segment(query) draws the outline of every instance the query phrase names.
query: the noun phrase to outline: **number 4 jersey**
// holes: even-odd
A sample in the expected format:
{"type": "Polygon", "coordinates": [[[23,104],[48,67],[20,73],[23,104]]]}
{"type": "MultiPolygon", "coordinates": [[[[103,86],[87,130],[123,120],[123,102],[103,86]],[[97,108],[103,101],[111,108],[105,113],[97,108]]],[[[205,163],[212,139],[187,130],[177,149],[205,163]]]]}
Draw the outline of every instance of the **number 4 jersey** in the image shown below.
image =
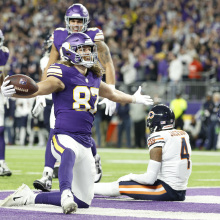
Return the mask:
{"type": "Polygon", "coordinates": [[[162,147],[162,162],[160,171],[157,178],[163,181],[175,190],[185,190],[187,187],[189,177],[191,173],[192,168],[191,157],[191,148],[188,135],[185,131],[172,129],[172,130],[161,131],[157,132],[151,134],[148,139],[148,143],[149,151],[155,147],[162,147]]]}
{"type": "Polygon", "coordinates": [[[78,142],[86,147],[91,147],[91,131],[94,119],[94,115],[97,110],[97,105],[98,99],[99,89],[101,78],[96,76],[89,70],[86,76],[82,74],[73,66],[70,67],[62,64],[56,64],[51,65],[47,71],[47,77],[53,76],[59,79],[64,83],[65,87],[64,91],[53,93],[54,111],[56,119],[54,132],[56,133],[69,135],[74,138],[78,142]]]}

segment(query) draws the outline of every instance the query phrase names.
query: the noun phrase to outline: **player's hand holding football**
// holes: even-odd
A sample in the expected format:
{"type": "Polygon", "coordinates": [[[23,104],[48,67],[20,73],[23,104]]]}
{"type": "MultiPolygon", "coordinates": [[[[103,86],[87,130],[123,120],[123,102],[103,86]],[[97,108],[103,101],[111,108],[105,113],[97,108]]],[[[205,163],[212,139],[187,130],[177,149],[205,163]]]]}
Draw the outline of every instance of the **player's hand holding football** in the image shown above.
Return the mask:
{"type": "Polygon", "coordinates": [[[150,96],[146,95],[141,95],[141,86],[139,86],[138,90],[134,93],[133,98],[133,103],[148,105],[153,105],[154,102],[153,101],[150,96]]]}
{"type": "Polygon", "coordinates": [[[14,88],[14,85],[8,85],[10,82],[10,80],[5,80],[9,77],[7,76],[3,82],[1,88],[1,93],[6,97],[12,97],[16,92],[14,88]]]}
{"type": "Polygon", "coordinates": [[[30,112],[32,112],[32,116],[35,117],[36,117],[41,113],[44,108],[45,106],[46,108],[46,101],[44,96],[37,96],[36,98],[36,102],[34,107],[32,111],[30,112]]]}
{"type": "MultiPolygon", "coordinates": [[[[100,105],[105,104],[106,106],[105,111],[105,115],[107,115],[112,116],[115,111],[116,107],[116,102],[114,102],[106,98],[104,98],[101,102],[97,103],[100,105]]],[[[109,85],[114,91],[115,87],[114,85],[113,85],[109,85]]]]}

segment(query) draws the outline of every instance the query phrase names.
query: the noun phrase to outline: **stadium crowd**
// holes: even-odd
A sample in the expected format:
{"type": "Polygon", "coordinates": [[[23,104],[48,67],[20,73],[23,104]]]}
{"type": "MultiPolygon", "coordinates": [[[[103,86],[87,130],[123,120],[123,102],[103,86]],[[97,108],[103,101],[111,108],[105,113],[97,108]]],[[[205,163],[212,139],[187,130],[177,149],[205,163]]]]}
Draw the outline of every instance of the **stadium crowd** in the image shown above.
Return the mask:
{"type": "MultiPolygon", "coordinates": [[[[157,81],[163,83],[168,81],[174,84],[184,81],[204,80],[202,72],[214,72],[213,76],[216,81],[220,81],[220,16],[218,12],[220,11],[220,3],[216,0],[207,1],[191,0],[128,0],[124,1],[114,0],[106,0],[102,1],[94,0],[80,0],[76,3],[83,3],[88,10],[91,18],[90,27],[98,27],[103,30],[106,42],[110,49],[116,72],[116,80],[126,85],[131,85],[135,82],[157,81]]],[[[7,65],[7,71],[9,75],[20,74],[27,74],[36,81],[40,80],[41,76],[39,64],[41,58],[43,54],[42,46],[46,36],[56,28],[65,26],[64,17],[67,8],[77,1],[41,0],[4,0],[0,2],[0,29],[4,32],[5,41],[4,45],[8,47],[10,52],[10,56],[7,65]]],[[[33,100],[27,103],[20,104],[11,100],[11,110],[6,110],[6,129],[8,133],[18,127],[27,129],[27,121],[31,117],[28,112],[18,108],[23,106],[25,110],[32,108],[33,100]],[[15,118],[24,118],[18,120],[15,118]]],[[[43,126],[43,117],[37,122],[37,126],[34,125],[34,119],[30,119],[30,129],[42,130],[43,126]]],[[[40,145],[45,145],[43,134],[39,132],[40,145]]],[[[16,138],[10,138],[9,134],[8,143],[15,143],[16,138]]],[[[23,138],[19,138],[20,144],[25,143],[23,138]]],[[[29,143],[33,143],[34,136],[29,143]]],[[[21,129],[23,134],[26,132],[21,129]]]]}

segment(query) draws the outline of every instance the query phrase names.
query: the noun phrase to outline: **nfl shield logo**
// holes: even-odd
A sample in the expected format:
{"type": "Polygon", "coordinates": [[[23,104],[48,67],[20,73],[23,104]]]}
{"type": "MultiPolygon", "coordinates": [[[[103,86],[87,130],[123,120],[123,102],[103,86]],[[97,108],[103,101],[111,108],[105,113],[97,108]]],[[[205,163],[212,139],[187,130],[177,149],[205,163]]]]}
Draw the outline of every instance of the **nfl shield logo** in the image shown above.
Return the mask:
{"type": "Polygon", "coordinates": [[[28,84],[27,83],[27,80],[23,78],[21,78],[19,82],[19,84],[24,85],[28,84]]]}

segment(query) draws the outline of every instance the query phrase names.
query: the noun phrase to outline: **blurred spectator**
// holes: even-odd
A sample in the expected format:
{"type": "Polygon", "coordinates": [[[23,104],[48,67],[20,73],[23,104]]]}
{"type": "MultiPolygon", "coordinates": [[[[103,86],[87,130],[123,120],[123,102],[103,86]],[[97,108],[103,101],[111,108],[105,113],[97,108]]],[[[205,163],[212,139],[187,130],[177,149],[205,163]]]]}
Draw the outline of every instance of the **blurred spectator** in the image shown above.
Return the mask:
{"type": "Polygon", "coordinates": [[[182,79],[183,70],[182,66],[182,62],[178,59],[177,60],[177,55],[171,52],[169,54],[169,58],[170,62],[168,72],[169,70],[170,87],[171,91],[170,93],[171,97],[169,98],[173,99],[175,99],[174,98],[179,86],[182,79]]]}
{"type": "Polygon", "coordinates": [[[143,148],[147,147],[146,146],[146,117],[147,115],[146,106],[140,105],[130,104],[130,113],[131,121],[133,122],[134,126],[134,136],[135,140],[134,147],[143,148]]]}
{"type": "Polygon", "coordinates": [[[199,136],[199,135],[201,128],[201,120],[195,118],[195,116],[193,115],[189,124],[184,124],[184,130],[188,133],[190,138],[190,142],[192,149],[195,149],[196,145],[196,142],[199,136]]]}
{"type": "Polygon", "coordinates": [[[201,121],[201,128],[199,134],[198,139],[196,144],[199,149],[203,149],[207,142],[208,126],[209,126],[210,116],[210,112],[211,112],[213,107],[212,94],[213,93],[209,92],[206,94],[206,98],[204,103],[202,104],[199,116],[201,121]]]}
{"type": "Polygon", "coordinates": [[[183,118],[183,116],[187,108],[187,104],[186,100],[181,97],[181,93],[179,91],[176,95],[176,99],[172,100],[170,104],[170,107],[173,111],[175,115],[175,127],[176,129],[180,129],[183,130],[184,123],[183,118]]]}
{"type": "Polygon", "coordinates": [[[207,133],[207,144],[206,148],[207,150],[211,150],[212,149],[217,150],[217,141],[219,133],[219,120],[217,114],[219,107],[218,109],[220,102],[220,93],[217,93],[217,92],[213,94],[212,103],[212,104],[210,107],[210,114],[208,126],[207,133]]]}
{"type": "Polygon", "coordinates": [[[187,53],[185,47],[182,46],[180,49],[180,51],[178,55],[178,59],[181,61],[183,69],[182,77],[183,81],[185,81],[189,79],[189,65],[192,61],[192,57],[187,53]]]}
{"type": "Polygon", "coordinates": [[[189,64],[189,78],[192,79],[197,80],[202,78],[201,71],[202,73],[203,69],[201,62],[198,59],[198,55],[194,55],[193,57],[193,61],[189,64]]]}
{"type": "Polygon", "coordinates": [[[125,85],[128,85],[135,82],[136,80],[137,72],[135,68],[134,67],[135,60],[131,51],[127,50],[124,50],[123,55],[123,61],[124,61],[122,66],[121,68],[121,72],[123,75],[123,81],[125,85]]]}
{"type": "Polygon", "coordinates": [[[118,138],[117,147],[120,148],[122,147],[123,134],[124,130],[126,134],[126,146],[127,148],[131,148],[131,122],[129,113],[130,107],[129,109],[129,104],[121,104],[117,103],[117,114],[119,118],[118,131],[118,138]]]}
{"type": "Polygon", "coordinates": [[[32,105],[30,104],[30,100],[28,99],[16,99],[15,118],[15,135],[16,133],[15,140],[16,140],[15,143],[20,145],[23,146],[24,146],[26,142],[27,132],[27,123],[28,115],[30,111],[32,105]]]}
{"type": "Polygon", "coordinates": [[[157,77],[158,75],[157,81],[160,82],[164,82],[164,83],[168,82],[169,77],[168,74],[168,70],[169,66],[168,62],[166,58],[166,54],[164,53],[160,53],[156,55],[156,59],[158,60],[158,72],[157,77]]]}

